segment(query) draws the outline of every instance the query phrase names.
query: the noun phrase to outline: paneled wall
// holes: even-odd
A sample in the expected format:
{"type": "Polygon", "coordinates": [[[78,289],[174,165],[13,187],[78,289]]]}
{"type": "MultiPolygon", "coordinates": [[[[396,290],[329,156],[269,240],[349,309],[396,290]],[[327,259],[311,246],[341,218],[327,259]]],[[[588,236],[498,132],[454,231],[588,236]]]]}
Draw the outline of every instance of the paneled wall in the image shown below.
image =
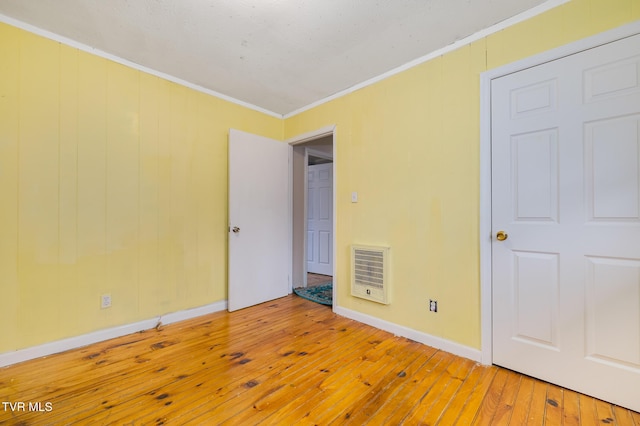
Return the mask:
{"type": "Polygon", "coordinates": [[[640,18],[640,0],[573,0],[561,6],[372,85],[287,119],[285,123],[285,139],[332,124],[336,124],[337,170],[337,279],[340,284],[337,299],[339,306],[478,349],[481,343],[480,322],[480,254],[479,243],[480,151],[480,74],[485,71],[618,26],[640,18]],[[349,289],[350,244],[372,244],[392,247],[393,301],[388,307],[351,297],[349,289]],[[431,314],[428,309],[428,299],[438,299],[438,314],[431,314]],[[350,201],[352,191],[358,191],[359,199],[355,204],[350,201]]]}
{"type": "Polygon", "coordinates": [[[232,127],[282,140],[282,121],[18,29],[0,23],[0,289],[0,322],[1,326],[0,353],[133,322],[226,299],[227,177],[227,133],[232,127]],[[100,295],[110,293],[113,307],[100,310],[100,295]]]}
{"type": "Polygon", "coordinates": [[[230,127],[278,139],[286,139],[336,123],[337,211],[338,305],[350,309],[475,348],[480,348],[479,209],[479,80],[480,72],[640,19],[640,0],[573,0],[564,5],[382,81],[283,121],[166,81],[0,23],[0,325],[0,353],[10,351],[226,299],[227,134],[230,127]],[[349,246],[354,243],[390,245],[393,259],[393,304],[381,307],[349,296],[349,246]],[[112,308],[100,310],[100,294],[111,293],[112,308]],[[438,315],[428,313],[428,298],[439,300],[438,315]],[[359,192],[359,203],[350,203],[351,191],[359,192]]]}

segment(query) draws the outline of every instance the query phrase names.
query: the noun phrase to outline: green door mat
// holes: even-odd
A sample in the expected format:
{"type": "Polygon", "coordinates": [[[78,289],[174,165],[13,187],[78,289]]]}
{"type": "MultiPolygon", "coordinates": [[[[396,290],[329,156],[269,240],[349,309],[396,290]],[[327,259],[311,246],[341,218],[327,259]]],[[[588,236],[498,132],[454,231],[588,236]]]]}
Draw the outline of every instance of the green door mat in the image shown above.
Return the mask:
{"type": "Polygon", "coordinates": [[[299,296],[311,301],[325,305],[332,305],[332,282],[316,286],[304,288],[294,288],[293,291],[299,296]]]}

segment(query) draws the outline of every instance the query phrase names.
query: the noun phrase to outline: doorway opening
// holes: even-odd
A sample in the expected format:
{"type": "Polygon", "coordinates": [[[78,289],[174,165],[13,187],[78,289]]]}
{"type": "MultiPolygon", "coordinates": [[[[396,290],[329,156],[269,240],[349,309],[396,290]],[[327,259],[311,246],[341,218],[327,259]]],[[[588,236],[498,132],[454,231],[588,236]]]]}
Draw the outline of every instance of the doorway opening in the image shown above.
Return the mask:
{"type": "Polygon", "coordinates": [[[332,283],[335,290],[336,284],[334,279],[335,263],[335,185],[334,126],[327,128],[289,140],[292,149],[292,289],[313,287],[332,283]]]}

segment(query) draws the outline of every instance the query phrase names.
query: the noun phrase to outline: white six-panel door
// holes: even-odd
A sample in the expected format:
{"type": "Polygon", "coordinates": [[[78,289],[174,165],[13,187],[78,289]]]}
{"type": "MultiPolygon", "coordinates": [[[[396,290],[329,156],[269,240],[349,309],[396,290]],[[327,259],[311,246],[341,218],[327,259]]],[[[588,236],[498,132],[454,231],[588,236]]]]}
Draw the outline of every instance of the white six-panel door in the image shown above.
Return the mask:
{"type": "Polygon", "coordinates": [[[333,239],[332,233],[333,215],[333,177],[333,163],[313,165],[308,166],[307,219],[307,272],[328,275],[333,275],[332,255],[333,239]]]}
{"type": "Polygon", "coordinates": [[[493,80],[491,89],[492,117],[492,210],[493,360],[496,364],[640,411],[640,36],[634,36],[493,80]],[[501,242],[495,237],[500,230],[508,237],[501,242]]]}

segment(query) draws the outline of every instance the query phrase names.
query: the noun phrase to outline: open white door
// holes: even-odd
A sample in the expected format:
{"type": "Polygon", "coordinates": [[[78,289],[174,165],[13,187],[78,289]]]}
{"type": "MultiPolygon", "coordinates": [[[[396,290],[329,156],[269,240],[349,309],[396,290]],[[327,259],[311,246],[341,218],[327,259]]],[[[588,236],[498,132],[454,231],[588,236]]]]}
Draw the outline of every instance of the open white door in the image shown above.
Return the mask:
{"type": "Polygon", "coordinates": [[[228,248],[229,255],[228,310],[233,311],[285,296],[289,293],[289,247],[290,243],[289,218],[289,144],[232,129],[229,134],[229,235],[228,248]]]}

